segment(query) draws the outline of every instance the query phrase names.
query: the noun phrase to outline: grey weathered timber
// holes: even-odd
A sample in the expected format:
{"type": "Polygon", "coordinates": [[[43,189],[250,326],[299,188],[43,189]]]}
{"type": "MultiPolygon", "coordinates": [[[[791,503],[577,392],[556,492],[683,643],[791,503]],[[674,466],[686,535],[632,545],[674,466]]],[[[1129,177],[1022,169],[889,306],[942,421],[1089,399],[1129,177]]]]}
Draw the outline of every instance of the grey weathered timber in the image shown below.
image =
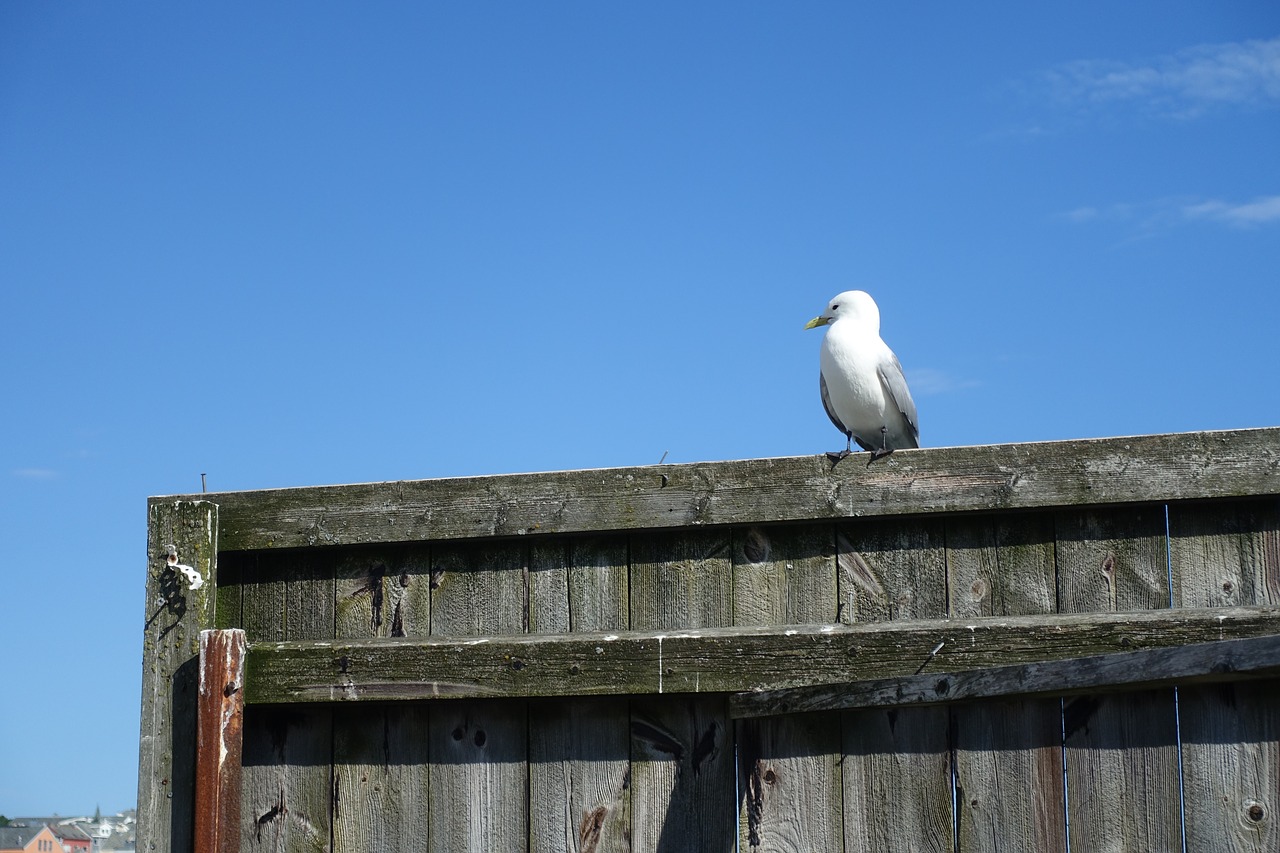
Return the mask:
{"type": "MultiPolygon", "coordinates": [[[[950,709],[955,741],[956,784],[965,795],[957,798],[957,841],[963,850],[999,850],[1010,836],[1029,840],[1031,849],[1046,851],[1066,849],[1066,831],[1063,807],[1060,701],[1040,700],[989,702],[980,707],[961,706],[950,709]]],[[[977,616],[1034,615],[1054,612],[1057,606],[1053,514],[1039,511],[1015,516],[982,514],[946,518],[949,607],[952,615],[977,616]]],[[[935,675],[933,689],[950,682],[935,675]]]]}
{"type": "MultiPolygon", "coordinates": [[[[1110,849],[1122,853],[1144,853],[1151,850],[1179,850],[1182,846],[1179,796],[1176,712],[1172,689],[1074,697],[1065,701],[1063,723],[1067,772],[1067,809],[1072,849],[1110,849]]],[[[1169,612],[1170,600],[1164,506],[1133,505],[1105,511],[1090,508],[1064,511],[1057,515],[1057,555],[1063,611],[1071,612],[1141,611],[1169,612]]]]}
{"type": "Polygon", "coordinates": [[[961,619],[901,620],[879,623],[681,629],[557,635],[507,635],[262,643],[252,644],[247,666],[246,700],[251,703],[391,701],[436,698],[452,699],[735,692],[906,676],[923,672],[949,672],[1268,634],[1280,632],[1280,607],[1252,607],[961,619]]]}
{"type": "MultiPolygon", "coordinates": [[[[627,697],[612,697],[595,700],[533,702],[529,709],[529,853],[558,853],[569,849],[599,853],[627,853],[631,850],[630,713],[627,697]]],[[[530,629],[539,633],[619,630],[627,628],[627,538],[615,536],[564,541],[555,537],[530,546],[530,629]]]]}
{"type": "MultiPolygon", "coordinates": [[[[1280,715],[1277,710],[1280,680],[1179,688],[1186,811],[1187,850],[1258,852],[1280,849],[1277,793],[1280,789],[1280,715]]],[[[1175,602],[1194,606],[1271,605],[1280,603],[1280,500],[1270,499],[1237,503],[1172,505],[1170,509],[1170,561],[1175,577],[1175,602]]]]}
{"type": "Polygon", "coordinates": [[[968,702],[993,698],[1089,695],[1111,692],[1129,692],[1179,684],[1187,686],[1280,677],[1280,634],[1234,640],[1224,640],[1137,651],[995,667],[963,672],[946,672],[818,686],[733,694],[730,700],[730,714],[737,719],[827,711],[835,709],[921,705],[968,702]]]}
{"type": "MultiPolygon", "coordinates": [[[[427,795],[430,828],[425,849],[430,853],[489,853],[500,850],[522,850],[527,843],[528,811],[528,702],[475,700],[433,707],[429,720],[427,750],[432,759],[427,795]]],[[[431,633],[437,635],[519,634],[526,629],[525,616],[527,553],[523,542],[493,543],[464,543],[432,546],[431,633]]]]}
{"type": "MultiPolygon", "coordinates": [[[[341,709],[333,715],[333,789],[332,818],[334,850],[408,850],[420,847],[430,830],[427,802],[429,709],[419,704],[359,710],[341,709]]],[[[334,605],[337,637],[370,640],[389,637],[425,637],[430,627],[430,565],[427,549],[383,547],[336,555],[334,605]]]]}
{"type": "Polygon", "coordinates": [[[753,524],[918,513],[942,513],[1246,496],[1280,493],[1280,428],[902,451],[869,468],[852,457],[833,468],[825,455],[785,458],[209,494],[220,507],[222,548],[243,550],[688,527],[753,524]]]}
{"type": "MultiPolygon", "coordinates": [[[[633,696],[631,703],[632,843],[637,850],[728,852],[736,848],[734,794],[736,773],[732,733],[725,697],[686,696],[674,697],[633,696]]],[[[640,533],[631,537],[630,619],[633,629],[661,629],[676,634],[732,624],[731,542],[725,529],[640,533]]],[[[659,632],[653,671],[661,693],[667,674],[675,671],[661,651],[666,637],[659,632]]]]}
{"type": "MultiPolygon", "coordinates": [[[[841,769],[845,853],[906,853],[951,849],[954,832],[949,711],[944,708],[846,710],[840,714],[843,754],[841,769]],[[884,808],[884,791],[894,791],[894,808],[884,808]]],[[[944,524],[941,519],[875,519],[854,520],[836,526],[836,556],[842,623],[857,623],[848,630],[869,632],[893,631],[909,621],[943,618],[947,612],[947,580],[944,524]]],[[[960,644],[957,634],[919,637],[893,652],[895,672],[917,671],[935,658],[939,645],[960,644]]],[[[868,660],[866,643],[856,641],[842,645],[850,670],[863,671],[868,660]]]]}
{"type": "Polygon", "coordinates": [[[332,797],[332,710],[325,708],[290,708],[247,708],[243,752],[241,843],[242,851],[285,851],[289,853],[317,853],[330,850],[332,797]]]}
{"type": "Polygon", "coordinates": [[[179,853],[192,850],[199,631],[214,627],[217,583],[218,506],[206,501],[153,501],[149,505],[139,773],[137,850],[146,852],[158,850],[179,853]],[[197,588],[170,560],[178,565],[187,566],[199,573],[202,582],[197,588]]]}
{"type": "Polygon", "coordinates": [[[180,774],[186,747],[183,670],[193,643],[154,644],[188,630],[193,605],[218,627],[242,628],[248,641],[240,841],[245,850],[332,851],[390,849],[701,853],[711,851],[1063,850],[1069,822],[1071,849],[1179,850],[1179,780],[1190,851],[1268,851],[1280,848],[1274,811],[1280,784],[1280,678],[1269,677],[1280,643],[1280,429],[995,447],[901,451],[873,466],[813,457],[211,495],[219,505],[152,499],[146,661],[171,675],[145,683],[165,712],[144,704],[141,768],[167,802],[140,797],[141,832],[152,850],[189,850],[193,793],[180,774]],[[167,544],[205,575],[204,600],[158,595],[167,544]]]}
{"type": "Polygon", "coordinates": [[[247,645],[244,631],[237,629],[202,631],[200,635],[196,775],[195,786],[194,853],[240,853],[240,841],[244,662],[247,645]]]}
{"type": "MultiPolygon", "coordinates": [[[[265,850],[297,853],[329,850],[332,833],[333,750],[332,711],[326,708],[245,709],[241,843],[244,851],[265,850]]],[[[248,638],[276,637],[282,640],[309,641],[332,638],[335,628],[334,593],[334,559],[318,559],[292,552],[269,561],[258,560],[258,568],[265,570],[250,592],[242,596],[242,625],[248,638]]],[[[246,662],[246,685],[253,680],[248,671],[252,658],[246,662]]]]}
{"type": "MultiPolygon", "coordinates": [[[[738,804],[739,850],[755,851],[838,850],[842,847],[841,747],[839,714],[740,721],[736,725],[739,800],[738,804]]],[[[733,539],[734,624],[739,626],[834,622],[838,613],[838,583],[833,539],[829,528],[770,526],[736,530],[733,539]]]]}

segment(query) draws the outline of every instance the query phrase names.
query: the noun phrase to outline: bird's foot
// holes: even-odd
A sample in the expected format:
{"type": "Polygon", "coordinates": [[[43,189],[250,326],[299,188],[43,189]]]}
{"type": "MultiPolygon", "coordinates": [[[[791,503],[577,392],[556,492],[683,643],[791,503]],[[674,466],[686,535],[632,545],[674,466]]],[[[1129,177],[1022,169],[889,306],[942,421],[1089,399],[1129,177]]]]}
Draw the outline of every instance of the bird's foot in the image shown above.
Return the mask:
{"type": "Polygon", "coordinates": [[[867,465],[868,469],[872,463],[881,458],[888,456],[894,452],[893,448],[882,447],[871,451],[871,455],[867,465]]]}
{"type": "Polygon", "coordinates": [[[828,452],[825,454],[831,462],[833,470],[838,463],[851,454],[851,450],[847,449],[837,452],[828,452]]]}

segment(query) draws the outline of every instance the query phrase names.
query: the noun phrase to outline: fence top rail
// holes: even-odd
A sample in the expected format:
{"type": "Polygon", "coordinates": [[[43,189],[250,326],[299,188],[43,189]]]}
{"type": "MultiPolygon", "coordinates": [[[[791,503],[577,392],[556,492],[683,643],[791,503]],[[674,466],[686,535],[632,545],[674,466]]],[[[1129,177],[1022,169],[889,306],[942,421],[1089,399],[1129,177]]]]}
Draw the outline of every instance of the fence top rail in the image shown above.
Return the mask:
{"type": "Polygon", "coordinates": [[[1280,427],[1253,429],[899,451],[869,467],[862,452],[834,465],[825,455],[231,492],[150,498],[152,504],[199,498],[218,503],[221,551],[673,528],[852,518],[1280,495],[1280,427]]]}

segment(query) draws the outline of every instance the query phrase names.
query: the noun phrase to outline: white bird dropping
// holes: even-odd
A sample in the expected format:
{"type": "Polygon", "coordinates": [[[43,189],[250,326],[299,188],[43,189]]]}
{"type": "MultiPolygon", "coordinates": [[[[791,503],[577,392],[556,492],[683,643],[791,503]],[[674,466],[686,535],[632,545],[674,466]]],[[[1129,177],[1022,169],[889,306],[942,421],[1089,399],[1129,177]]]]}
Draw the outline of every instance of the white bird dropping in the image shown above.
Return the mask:
{"type": "Polygon", "coordinates": [[[897,357],[879,336],[880,319],[878,307],[870,295],[862,291],[853,290],[841,293],[832,299],[823,313],[806,324],[805,329],[828,326],[820,351],[820,388],[823,405],[832,422],[848,438],[845,451],[827,454],[836,462],[850,454],[853,441],[872,454],[868,464],[898,449],[919,447],[919,433],[917,412],[897,357]]]}

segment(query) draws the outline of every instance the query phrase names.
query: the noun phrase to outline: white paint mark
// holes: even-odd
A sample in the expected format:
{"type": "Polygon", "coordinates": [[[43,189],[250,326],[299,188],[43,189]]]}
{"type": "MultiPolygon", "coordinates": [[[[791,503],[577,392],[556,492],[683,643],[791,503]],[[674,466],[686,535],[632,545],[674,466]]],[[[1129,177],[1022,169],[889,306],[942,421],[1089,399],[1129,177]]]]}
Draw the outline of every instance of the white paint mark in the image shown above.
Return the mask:
{"type": "Polygon", "coordinates": [[[832,625],[823,625],[820,629],[820,633],[829,633],[834,632],[836,626],[832,625]]]}
{"type": "Polygon", "coordinates": [[[608,641],[614,641],[619,639],[619,635],[607,635],[603,637],[603,640],[608,641]]]}
{"type": "Polygon", "coordinates": [[[202,587],[205,581],[200,572],[190,566],[179,563],[177,554],[175,549],[171,547],[167,559],[167,565],[174,570],[179,572],[187,578],[189,586],[189,590],[193,591],[202,587]]]}
{"type": "Polygon", "coordinates": [[[794,629],[789,629],[784,631],[784,636],[792,636],[797,635],[798,631],[794,629]]]}
{"type": "Polygon", "coordinates": [[[662,644],[664,637],[660,635],[657,637],[658,647],[658,693],[663,694],[663,655],[662,644]]]}

